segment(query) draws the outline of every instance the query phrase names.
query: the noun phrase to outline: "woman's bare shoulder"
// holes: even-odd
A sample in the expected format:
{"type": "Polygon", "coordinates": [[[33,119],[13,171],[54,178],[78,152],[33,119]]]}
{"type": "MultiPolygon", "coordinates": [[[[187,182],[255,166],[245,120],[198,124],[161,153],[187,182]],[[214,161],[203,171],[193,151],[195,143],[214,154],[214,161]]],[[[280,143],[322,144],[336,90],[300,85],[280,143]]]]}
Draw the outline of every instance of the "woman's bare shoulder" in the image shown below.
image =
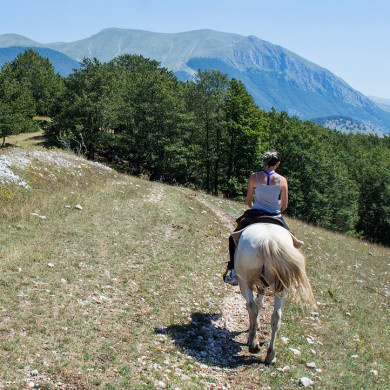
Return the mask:
{"type": "Polygon", "coordinates": [[[280,184],[283,185],[287,185],[287,180],[284,176],[280,175],[277,176],[279,176],[280,184]]]}
{"type": "Polygon", "coordinates": [[[281,175],[277,173],[275,175],[271,176],[271,182],[274,184],[278,184],[282,185],[286,183],[287,183],[287,181],[284,176],[281,175]]]}
{"type": "Polygon", "coordinates": [[[253,172],[250,176],[249,178],[249,182],[250,184],[254,184],[255,187],[257,184],[257,172],[253,172]]]}

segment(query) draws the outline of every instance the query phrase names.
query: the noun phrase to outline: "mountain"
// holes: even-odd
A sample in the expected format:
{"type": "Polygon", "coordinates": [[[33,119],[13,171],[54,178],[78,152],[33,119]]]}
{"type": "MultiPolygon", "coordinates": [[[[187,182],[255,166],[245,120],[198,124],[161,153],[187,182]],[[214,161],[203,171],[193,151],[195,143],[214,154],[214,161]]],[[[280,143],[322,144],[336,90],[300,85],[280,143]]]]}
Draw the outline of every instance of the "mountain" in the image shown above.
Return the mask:
{"type": "MultiPolygon", "coordinates": [[[[74,68],[79,68],[79,63],[64,54],[54,50],[48,48],[29,46],[34,48],[34,50],[38,51],[41,56],[49,58],[50,61],[54,67],[56,72],[64,76],[68,75],[72,72],[74,68]]],[[[11,61],[21,53],[22,53],[29,47],[21,46],[12,46],[5,48],[0,48],[0,68],[7,62],[11,61]]]]}
{"type": "Polygon", "coordinates": [[[33,47],[44,46],[44,45],[18,34],[2,34],[4,35],[0,35],[0,47],[6,48],[4,47],[21,46],[31,46],[33,47]]]}
{"type": "MultiPolygon", "coordinates": [[[[111,27],[85,39],[68,43],[60,42],[42,45],[36,42],[36,46],[45,46],[65,54],[78,62],[84,57],[95,57],[104,62],[124,53],[137,54],[160,61],[161,65],[171,70],[182,80],[191,79],[198,69],[216,69],[242,81],[261,108],[268,110],[272,107],[278,110],[283,110],[304,120],[333,116],[350,117],[385,133],[390,133],[390,113],[351,87],[344,81],[329,71],[309,61],[286,49],[253,36],[245,37],[240,35],[209,30],[202,30],[179,33],[157,33],[139,30],[115,29],[111,27]]],[[[8,34],[0,37],[0,47],[11,40],[15,44],[28,38],[8,34]]]]}

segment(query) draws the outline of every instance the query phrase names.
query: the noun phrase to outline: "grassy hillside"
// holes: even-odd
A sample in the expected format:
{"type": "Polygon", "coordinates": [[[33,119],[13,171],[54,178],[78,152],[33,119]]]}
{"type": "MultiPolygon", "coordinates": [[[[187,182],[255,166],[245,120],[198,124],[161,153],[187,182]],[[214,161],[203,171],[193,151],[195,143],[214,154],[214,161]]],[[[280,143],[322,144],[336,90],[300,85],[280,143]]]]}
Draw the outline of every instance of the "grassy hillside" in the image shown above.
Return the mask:
{"type": "MultiPolygon", "coordinates": [[[[304,238],[308,272],[319,305],[317,313],[302,313],[294,302],[288,301],[277,343],[277,363],[264,367],[265,345],[259,355],[250,355],[245,347],[247,323],[244,301],[234,288],[225,286],[221,279],[227,257],[226,241],[235,217],[241,213],[243,204],[216,198],[184,188],[174,187],[126,176],[59,151],[47,151],[34,144],[40,139],[19,138],[6,140],[11,144],[17,142],[21,148],[0,151],[0,161],[12,159],[11,170],[31,186],[31,191],[11,183],[1,185],[0,196],[3,208],[0,218],[0,284],[0,352],[0,387],[11,389],[37,388],[44,389],[145,389],[149,388],[212,389],[234,389],[299,388],[298,377],[310,377],[318,389],[386,388],[389,379],[389,249],[372,245],[292,220],[287,221],[299,238],[304,238]],[[288,348],[300,349],[301,355],[296,357],[288,348]],[[306,367],[313,361],[317,368],[306,367]]],[[[271,297],[266,303],[260,335],[262,342],[269,342],[271,297]]]]}

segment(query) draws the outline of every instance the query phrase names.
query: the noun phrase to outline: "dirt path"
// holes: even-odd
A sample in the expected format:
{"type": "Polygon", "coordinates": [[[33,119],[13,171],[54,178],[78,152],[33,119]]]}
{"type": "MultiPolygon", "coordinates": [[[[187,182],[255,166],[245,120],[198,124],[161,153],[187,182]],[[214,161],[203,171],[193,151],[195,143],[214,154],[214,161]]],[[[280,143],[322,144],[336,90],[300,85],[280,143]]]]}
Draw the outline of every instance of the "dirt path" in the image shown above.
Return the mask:
{"type": "MultiPolygon", "coordinates": [[[[235,360],[248,359],[250,355],[245,345],[247,341],[247,333],[249,325],[248,314],[246,308],[245,301],[240,292],[239,287],[233,287],[226,284],[226,292],[221,306],[222,316],[217,326],[221,326],[222,322],[226,330],[235,335],[232,341],[237,342],[243,345],[239,354],[236,350],[235,360]]],[[[265,343],[269,341],[270,325],[271,316],[273,308],[273,297],[266,297],[264,301],[264,307],[259,314],[259,323],[260,327],[258,337],[260,344],[265,343]]],[[[210,211],[215,214],[222,225],[227,232],[232,231],[235,225],[235,219],[229,215],[200,197],[196,195],[195,199],[210,211]]]]}

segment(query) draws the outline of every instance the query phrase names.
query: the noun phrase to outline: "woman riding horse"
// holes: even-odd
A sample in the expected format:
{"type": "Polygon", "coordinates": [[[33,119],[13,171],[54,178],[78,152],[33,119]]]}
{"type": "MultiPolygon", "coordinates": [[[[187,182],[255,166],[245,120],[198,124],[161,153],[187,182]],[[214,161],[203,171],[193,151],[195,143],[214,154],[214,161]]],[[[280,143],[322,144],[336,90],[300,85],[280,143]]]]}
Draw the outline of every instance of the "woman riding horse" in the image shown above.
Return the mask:
{"type": "MultiPolygon", "coordinates": [[[[279,152],[273,149],[263,154],[262,161],[264,166],[264,170],[252,173],[249,179],[246,202],[249,208],[245,213],[236,220],[237,224],[235,231],[243,229],[256,221],[259,217],[270,216],[279,221],[287,229],[289,229],[281,214],[285,211],[288,205],[288,184],[286,178],[276,173],[276,170],[279,166],[281,161],[279,152]]],[[[234,270],[234,258],[236,247],[236,243],[231,235],[229,238],[229,249],[230,257],[224,277],[224,281],[229,284],[234,285],[238,285],[238,280],[234,270]]]]}

